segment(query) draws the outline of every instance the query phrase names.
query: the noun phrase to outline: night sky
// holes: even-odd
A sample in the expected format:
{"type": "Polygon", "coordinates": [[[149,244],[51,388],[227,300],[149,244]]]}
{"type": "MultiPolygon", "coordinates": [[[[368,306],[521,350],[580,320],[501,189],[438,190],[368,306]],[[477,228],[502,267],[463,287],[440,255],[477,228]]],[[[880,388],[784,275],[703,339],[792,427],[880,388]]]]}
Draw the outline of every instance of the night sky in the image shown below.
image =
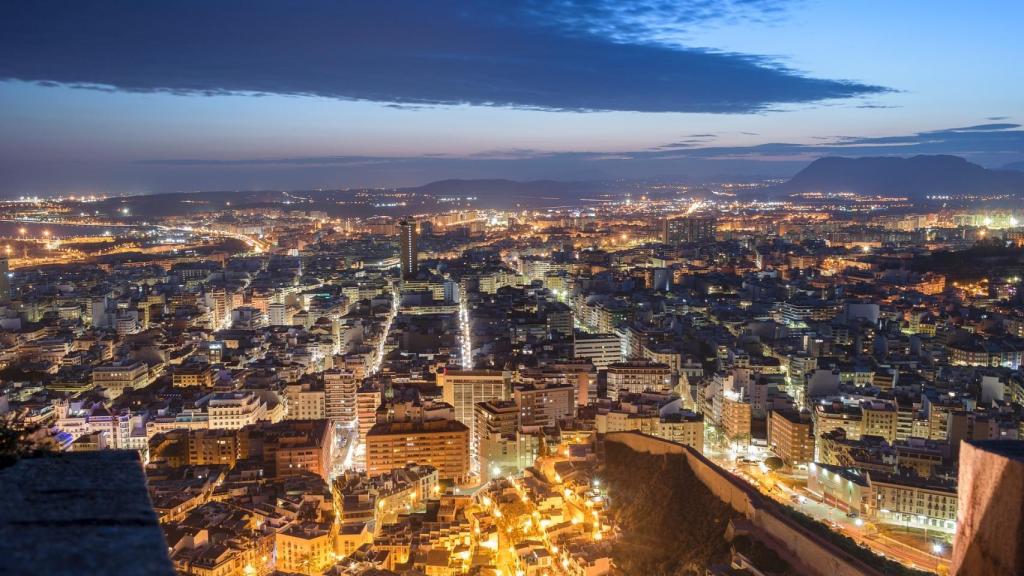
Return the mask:
{"type": "Polygon", "coordinates": [[[590,179],[655,177],[788,176],[817,156],[957,154],[990,168],[1024,160],[1024,79],[1019,25],[1024,19],[1024,2],[980,2],[777,0],[594,2],[551,1],[399,2],[173,0],[0,2],[0,195],[158,192],[207,189],[287,189],[414,185],[445,178],[590,179]]]}

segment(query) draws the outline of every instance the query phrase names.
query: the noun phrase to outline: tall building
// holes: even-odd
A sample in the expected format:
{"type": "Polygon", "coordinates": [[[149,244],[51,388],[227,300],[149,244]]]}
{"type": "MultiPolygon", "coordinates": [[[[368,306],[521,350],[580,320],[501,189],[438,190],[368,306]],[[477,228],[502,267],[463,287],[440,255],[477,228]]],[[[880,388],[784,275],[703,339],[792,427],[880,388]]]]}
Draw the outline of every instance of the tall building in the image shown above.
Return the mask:
{"type": "Polygon", "coordinates": [[[415,277],[418,269],[418,229],[417,224],[413,219],[404,220],[399,223],[401,272],[403,280],[415,277]]]}
{"type": "Polygon", "coordinates": [[[0,303],[6,303],[10,298],[9,266],[9,262],[7,258],[0,258],[0,303]]]}
{"type": "Polygon", "coordinates": [[[568,384],[556,384],[547,386],[524,385],[516,386],[513,392],[513,397],[519,409],[520,427],[537,429],[554,426],[567,420],[571,420],[575,414],[575,393],[573,387],[568,384]]]}
{"type": "Polygon", "coordinates": [[[474,408],[477,403],[494,400],[509,400],[511,377],[509,372],[481,370],[470,371],[456,370],[446,370],[437,376],[437,384],[442,390],[444,401],[454,407],[455,419],[469,427],[470,438],[474,437],[475,421],[474,408]]]}
{"type": "Polygon", "coordinates": [[[274,326],[284,326],[289,325],[289,321],[287,311],[287,306],[283,303],[272,303],[267,306],[268,309],[269,325],[274,326]]]}
{"type": "Polygon", "coordinates": [[[471,445],[474,452],[478,455],[482,477],[489,479],[499,475],[502,468],[508,468],[510,459],[517,462],[515,444],[518,428],[519,406],[512,399],[503,401],[490,401],[477,403],[474,408],[475,416],[474,432],[471,445]]]}
{"type": "Polygon", "coordinates": [[[722,406],[722,428],[727,438],[732,441],[749,441],[751,434],[751,425],[752,421],[751,406],[748,402],[728,398],[724,398],[722,406]]]}
{"type": "Polygon", "coordinates": [[[514,400],[480,402],[475,406],[476,426],[472,446],[478,456],[480,469],[480,479],[487,480],[522,470],[533,465],[540,453],[543,434],[524,431],[519,426],[519,407],[514,400]]]}
{"type": "Polygon", "coordinates": [[[663,241],[668,244],[695,242],[705,242],[714,240],[716,228],[716,218],[687,216],[665,220],[663,226],[663,241]]]}
{"type": "Polygon", "coordinates": [[[376,423],[376,412],[382,401],[382,393],[376,388],[371,385],[364,385],[357,390],[357,413],[359,440],[361,444],[365,444],[366,436],[369,431],[376,423]]]}
{"type": "Polygon", "coordinates": [[[331,369],[323,372],[324,382],[325,404],[326,418],[336,425],[349,426],[357,421],[357,394],[359,386],[359,381],[354,373],[348,370],[331,369]]]}
{"type": "Polygon", "coordinates": [[[769,413],[768,424],[768,441],[774,453],[783,460],[784,464],[791,468],[814,461],[815,451],[815,440],[813,432],[813,421],[809,412],[799,412],[792,410],[786,410],[778,411],[774,410],[769,413]]]}

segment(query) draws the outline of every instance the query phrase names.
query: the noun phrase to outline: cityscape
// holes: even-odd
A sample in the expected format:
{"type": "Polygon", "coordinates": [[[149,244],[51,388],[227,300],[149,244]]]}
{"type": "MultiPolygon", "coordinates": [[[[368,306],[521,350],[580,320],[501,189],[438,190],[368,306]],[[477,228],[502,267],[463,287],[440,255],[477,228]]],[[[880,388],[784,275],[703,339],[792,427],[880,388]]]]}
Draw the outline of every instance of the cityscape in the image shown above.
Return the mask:
{"type": "Polygon", "coordinates": [[[0,94],[13,135],[0,137],[0,242],[0,574],[92,574],[230,576],[570,576],[1008,575],[1024,573],[1024,142],[1021,104],[972,95],[972,121],[959,110],[929,125],[871,120],[920,114],[917,75],[897,83],[898,57],[873,78],[839,47],[824,48],[865,80],[830,80],[814,65],[804,72],[729,44],[730,30],[768,41],[803,18],[837,21],[832,7],[726,1],[705,3],[487,3],[437,7],[316,3],[294,10],[273,2],[238,11],[215,4],[127,6],[0,8],[0,94]],[[326,148],[301,105],[327,123],[389,117],[366,141],[326,148]],[[660,124],[690,120],[693,126],[750,126],[766,135],[729,129],[638,149],[638,137],[662,139],[660,124]],[[830,137],[809,131],[823,113],[845,131],[862,122],[861,136],[830,137]],[[636,75],[630,93],[601,84],[604,69],[636,75]],[[169,55],[163,41],[190,33],[197,45],[169,55]],[[318,60],[329,55],[352,76],[343,82],[318,60]],[[583,122],[606,122],[585,152],[583,122]],[[777,114],[793,114],[794,128],[768,127],[777,114]],[[450,128],[424,139],[420,119],[450,128]],[[494,119],[485,129],[463,117],[480,113],[494,119]],[[213,33],[228,21],[240,25],[236,36],[213,33]],[[91,106],[110,123],[94,133],[91,106]],[[408,151],[377,146],[405,136],[408,151]],[[431,16],[437,31],[414,24],[431,16]]]}

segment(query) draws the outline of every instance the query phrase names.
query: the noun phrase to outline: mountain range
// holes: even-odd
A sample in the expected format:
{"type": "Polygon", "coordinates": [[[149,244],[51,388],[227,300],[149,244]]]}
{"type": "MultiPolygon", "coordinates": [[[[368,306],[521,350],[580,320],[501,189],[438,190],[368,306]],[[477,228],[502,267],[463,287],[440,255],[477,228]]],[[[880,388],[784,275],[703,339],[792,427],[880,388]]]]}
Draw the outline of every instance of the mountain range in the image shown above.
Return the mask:
{"type": "Polygon", "coordinates": [[[1024,172],[1004,169],[1000,170],[988,169],[957,156],[941,155],[923,155],[906,158],[896,157],[825,157],[814,161],[785,183],[775,187],[775,191],[789,194],[809,192],[852,192],[867,195],[898,196],[919,199],[932,195],[1007,194],[1024,197],[1024,172]]]}
{"type": "MultiPolygon", "coordinates": [[[[229,206],[259,208],[291,203],[299,210],[321,210],[340,216],[396,215],[467,206],[466,197],[473,197],[472,206],[505,209],[539,209],[570,205],[587,206],[597,202],[622,199],[627,192],[674,196],[673,186],[654,191],[642,181],[567,181],[549,180],[519,181],[503,179],[449,179],[412,187],[393,189],[312,190],[289,193],[278,191],[213,191],[110,198],[91,207],[104,214],[119,215],[123,212],[142,218],[220,210],[229,206]],[[402,204],[389,204],[385,198],[397,191],[411,195],[402,204]],[[379,193],[380,203],[373,199],[379,193]]],[[[1024,163],[1009,164],[1000,169],[989,169],[955,156],[933,155],[908,157],[823,157],[812,162],[784,183],[767,188],[751,188],[743,194],[750,197],[779,196],[810,192],[845,192],[922,200],[929,196],[1007,195],[1012,202],[1024,198],[1024,163]]]]}

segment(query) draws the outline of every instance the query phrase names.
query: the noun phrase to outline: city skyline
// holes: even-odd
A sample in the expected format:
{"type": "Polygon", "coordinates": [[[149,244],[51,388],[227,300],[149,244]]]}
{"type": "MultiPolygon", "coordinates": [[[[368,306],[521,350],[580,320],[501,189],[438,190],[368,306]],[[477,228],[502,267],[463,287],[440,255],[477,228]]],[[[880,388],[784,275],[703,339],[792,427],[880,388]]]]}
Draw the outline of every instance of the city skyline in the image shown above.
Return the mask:
{"type": "Polygon", "coordinates": [[[955,3],[810,0],[378,0],[37,1],[0,3],[0,493],[0,574],[63,576],[954,576],[1024,574],[1024,116],[1020,2],[955,3]]]}
{"type": "Polygon", "coordinates": [[[483,4],[343,4],[311,2],[300,5],[205,3],[197,6],[35,3],[5,6],[0,23],[0,145],[3,195],[122,194],[202,190],[295,189],[417,185],[446,178],[597,180],[656,177],[701,180],[722,176],[788,177],[818,156],[955,154],[993,169],[1024,160],[1020,78],[1005,66],[1020,55],[1012,26],[1022,8],[1008,1],[933,10],[924,2],[852,6],[820,1],[767,1],[682,3],[638,2],[483,4]]]}

